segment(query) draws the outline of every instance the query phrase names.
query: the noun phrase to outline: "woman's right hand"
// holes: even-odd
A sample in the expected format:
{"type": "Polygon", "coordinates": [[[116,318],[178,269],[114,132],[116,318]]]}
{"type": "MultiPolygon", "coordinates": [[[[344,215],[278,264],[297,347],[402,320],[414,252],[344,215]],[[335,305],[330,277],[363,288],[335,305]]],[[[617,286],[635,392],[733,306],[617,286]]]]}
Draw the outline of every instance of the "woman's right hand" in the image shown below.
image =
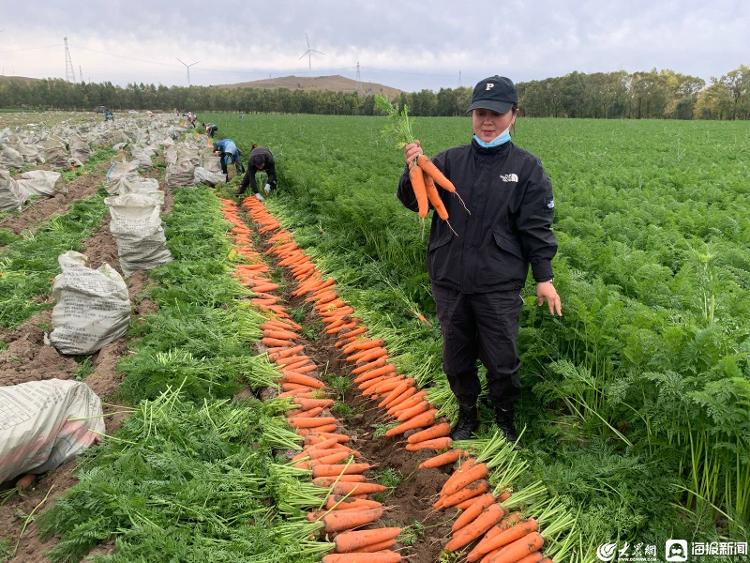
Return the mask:
{"type": "Polygon", "coordinates": [[[411,167],[418,156],[423,153],[419,139],[415,141],[416,142],[405,145],[404,150],[404,154],[407,165],[411,167]]]}

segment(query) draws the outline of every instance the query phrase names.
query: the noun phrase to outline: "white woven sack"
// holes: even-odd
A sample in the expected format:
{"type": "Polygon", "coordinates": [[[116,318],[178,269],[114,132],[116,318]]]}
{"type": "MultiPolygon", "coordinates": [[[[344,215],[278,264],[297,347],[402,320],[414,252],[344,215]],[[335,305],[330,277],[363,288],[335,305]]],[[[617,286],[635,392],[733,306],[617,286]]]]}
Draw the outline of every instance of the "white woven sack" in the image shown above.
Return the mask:
{"type": "Polygon", "coordinates": [[[91,354],[126,334],[130,317],[131,305],[126,284],[121,275],[108,264],[103,264],[96,270],[87,267],[88,260],[86,256],[74,251],[68,251],[57,258],[63,273],[56,276],[53,286],[53,296],[56,302],[52,314],[53,331],[49,334],[49,341],[61,354],[76,355],[91,354]]]}
{"type": "Polygon", "coordinates": [[[139,270],[150,270],[173,259],[166,245],[166,240],[161,222],[160,213],[161,203],[150,195],[131,193],[104,199],[111,214],[110,230],[116,240],[121,268],[126,277],[139,270]]]}
{"type": "Polygon", "coordinates": [[[34,381],[12,386],[0,387],[0,483],[26,473],[40,474],[52,470],[73,458],[99,440],[105,431],[100,399],[85,383],[71,380],[52,379],[44,381],[34,381]]]}

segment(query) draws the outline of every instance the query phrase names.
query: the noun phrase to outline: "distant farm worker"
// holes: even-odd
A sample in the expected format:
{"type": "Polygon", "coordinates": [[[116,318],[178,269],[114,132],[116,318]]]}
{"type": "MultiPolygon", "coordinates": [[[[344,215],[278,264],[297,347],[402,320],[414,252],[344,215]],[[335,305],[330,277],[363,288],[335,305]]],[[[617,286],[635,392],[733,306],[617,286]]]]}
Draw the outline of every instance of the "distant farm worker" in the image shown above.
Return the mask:
{"type": "Polygon", "coordinates": [[[276,187],[277,182],[274,157],[269,149],[265,147],[260,147],[253,143],[251,150],[246,173],[236,194],[240,195],[244,193],[249,185],[258,200],[264,201],[264,197],[258,188],[256,178],[256,174],[265,170],[267,177],[267,181],[263,188],[265,195],[268,196],[272,188],[276,187]]]}
{"type": "Polygon", "coordinates": [[[227,182],[229,181],[228,172],[228,166],[230,163],[234,163],[238,174],[244,173],[244,168],[241,162],[241,154],[234,141],[229,138],[225,138],[213,143],[214,153],[218,155],[220,158],[222,172],[227,176],[227,182]]]}
{"type": "Polygon", "coordinates": [[[203,122],[201,122],[201,124],[204,129],[206,134],[211,138],[213,138],[215,134],[218,130],[218,126],[217,125],[213,123],[209,123],[207,124],[203,122]]]}
{"type": "MultiPolygon", "coordinates": [[[[486,366],[489,397],[494,409],[495,421],[508,440],[516,442],[518,437],[514,422],[515,406],[520,394],[518,339],[519,318],[523,303],[521,295],[530,265],[536,284],[537,305],[546,303],[552,315],[562,315],[561,300],[552,282],[553,275],[551,262],[558,248],[551,227],[554,211],[554,201],[550,182],[537,158],[511,142],[510,128],[515,122],[518,110],[516,88],[510,79],[496,75],[476,83],[470,106],[473,136],[469,144],[451,148],[437,155],[432,162],[452,181],[471,214],[466,213],[457,197],[439,188],[440,196],[446,206],[455,234],[444,220],[433,214],[427,253],[427,266],[443,338],[443,368],[459,406],[459,419],[452,433],[452,439],[468,439],[479,426],[477,403],[481,389],[476,360],[486,366]]],[[[418,211],[408,171],[422,151],[419,141],[403,147],[407,168],[400,179],[397,196],[408,209],[418,211]]]]}

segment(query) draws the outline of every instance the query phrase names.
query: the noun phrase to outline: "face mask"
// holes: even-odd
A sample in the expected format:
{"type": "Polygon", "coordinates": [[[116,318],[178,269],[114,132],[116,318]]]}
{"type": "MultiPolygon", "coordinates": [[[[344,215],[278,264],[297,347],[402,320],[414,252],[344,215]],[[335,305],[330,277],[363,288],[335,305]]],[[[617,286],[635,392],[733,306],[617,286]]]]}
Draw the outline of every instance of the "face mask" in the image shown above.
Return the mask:
{"type": "Polygon", "coordinates": [[[506,143],[511,140],[511,136],[509,132],[510,127],[509,127],[491,141],[488,142],[481,140],[476,134],[472,136],[480,146],[486,148],[491,148],[499,146],[506,143]]]}

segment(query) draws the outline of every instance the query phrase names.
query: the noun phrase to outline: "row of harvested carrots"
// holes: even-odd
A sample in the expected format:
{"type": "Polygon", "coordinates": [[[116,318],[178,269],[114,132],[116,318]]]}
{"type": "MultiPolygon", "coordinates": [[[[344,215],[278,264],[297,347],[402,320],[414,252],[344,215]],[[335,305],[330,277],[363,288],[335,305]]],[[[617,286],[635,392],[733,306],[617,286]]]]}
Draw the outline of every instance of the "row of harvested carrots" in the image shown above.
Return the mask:
{"type": "Polygon", "coordinates": [[[269,358],[276,363],[281,372],[282,397],[291,397],[297,408],[288,413],[287,421],[304,440],[304,449],[290,460],[296,467],[312,470],[313,483],[329,491],[324,510],[310,513],[307,520],[323,522],[325,533],[333,538],[336,553],[324,556],[323,563],[395,563],[401,561],[401,554],[391,550],[401,529],[396,527],[365,529],[356,529],[371,525],[381,518],[385,509],[380,502],[369,499],[368,495],[386,490],[385,486],[367,481],[364,475],[370,464],[346,462],[361,457],[360,452],[346,445],[350,437],[338,432],[337,420],[326,410],[334,404],[332,400],[318,397],[326,385],[312,374],[316,369],[314,362],[305,354],[299,333],[301,327],[291,319],[275,292],[280,287],[268,277],[269,268],[263,261],[263,257],[253,248],[250,231],[239,214],[238,208],[233,202],[224,200],[222,206],[224,216],[232,225],[236,252],[248,260],[250,264],[237,266],[236,273],[237,278],[256,294],[252,301],[256,307],[275,316],[260,326],[263,332],[262,344],[266,347],[269,358]]]}
{"type": "Polygon", "coordinates": [[[364,395],[376,400],[399,424],[386,432],[386,436],[398,436],[409,432],[405,449],[412,451],[427,449],[439,451],[446,450],[419,465],[424,468],[439,467],[459,462],[460,466],[445,484],[434,506],[440,509],[455,507],[463,511],[452,528],[453,536],[444,548],[448,551],[459,550],[479,540],[467,556],[468,561],[508,563],[516,562],[531,563],[545,560],[541,552],[544,541],[533,519],[523,519],[519,512],[508,514],[501,504],[508,496],[496,499],[489,493],[488,468],[469,456],[467,452],[451,448],[450,427],[447,421],[436,419],[437,411],[427,400],[425,391],[418,390],[413,379],[398,374],[394,365],[390,361],[383,340],[369,338],[363,322],[354,316],[354,309],[337,294],[334,280],[324,278],[315,265],[295,243],[291,234],[285,230],[260,202],[248,199],[243,204],[259,227],[260,233],[272,233],[268,239],[271,244],[269,252],[277,258],[280,266],[288,268],[299,285],[293,293],[312,303],[325,325],[327,333],[338,335],[336,345],[353,366],[352,373],[355,382],[364,395]]]}

